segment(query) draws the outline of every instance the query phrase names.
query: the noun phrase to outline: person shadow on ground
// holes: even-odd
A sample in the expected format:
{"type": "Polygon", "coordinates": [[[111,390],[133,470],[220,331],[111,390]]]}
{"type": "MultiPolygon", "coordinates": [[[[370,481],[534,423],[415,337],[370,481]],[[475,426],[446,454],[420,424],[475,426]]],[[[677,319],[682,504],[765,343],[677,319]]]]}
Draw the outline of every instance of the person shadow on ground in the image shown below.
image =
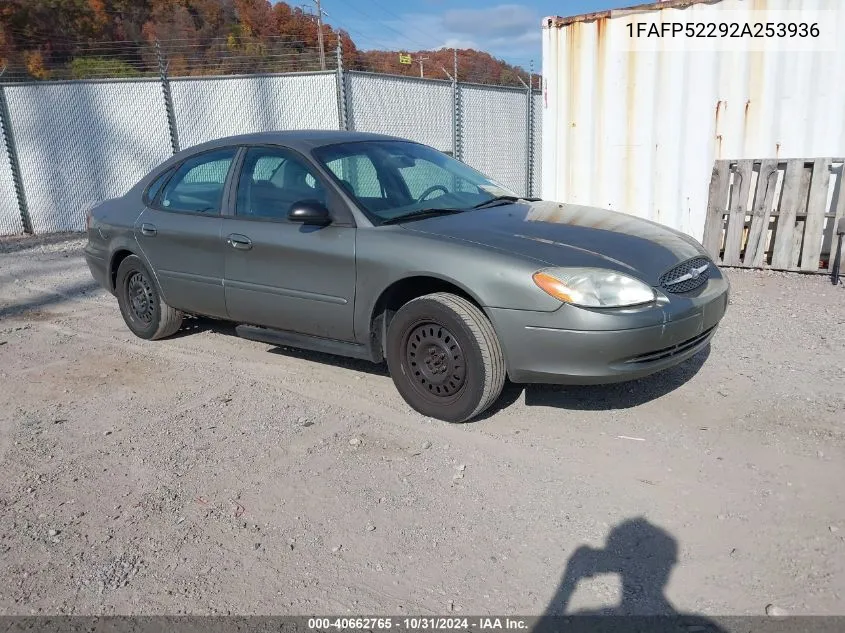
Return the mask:
{"type": "Polygon", "coordinates": [[[623,522],[611,530],[602,549],[580,546],[570,557],[556,592],[533,631],[537,633],[596,631],[629,632],[633,631],[654,632],[696,631],[702,633],[727,633],[720,625],[705,617],[677,612],[665,594],[672,570],[678,560],[679,548],[677,540],[666,531],[643,518],[635,518],[623,522]],[[618,573],[621,583],[621,599],[618,605],[596,609],[567,612],[580,580],[607,573],[618,573]]]}

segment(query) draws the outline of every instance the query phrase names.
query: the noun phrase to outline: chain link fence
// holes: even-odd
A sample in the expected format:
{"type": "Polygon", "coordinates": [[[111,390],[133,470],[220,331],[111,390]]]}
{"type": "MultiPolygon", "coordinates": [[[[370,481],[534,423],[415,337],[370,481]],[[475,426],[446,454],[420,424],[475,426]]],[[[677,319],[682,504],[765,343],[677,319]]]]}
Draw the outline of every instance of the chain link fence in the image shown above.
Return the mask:
{"type": "Polygon", "coordinates": [[[453,152],[453,93],[451,83],[444,81],[393,76],[351,71],[347,76],[347,97],[349,101],[350,128],[357,131],[379,133],[398,136],[429,145],[441,151],[453,152]]]}
{"type": "Polygon", "coordinates": [[[220,137],[259,131],[299,129],[339,129],[338,105],[336,93],[336,77],[334,73],[305,73],[295,75],[204,78],[179,78],[170,81],[176,124],[180,147],[185,148],[220,137]]]}
{"type": "Polygon", "coordinates": [[[526,194],[526,174],[529,166],[528,153],[528,96],[526,90],[475,85],[460,85],[463,138],[463,151],[461,159],[472,167],[484,173],[514,191],[526,194]]]}
{"type": "Polygon", "coordinates": [[[15,190],[11,166],[7,159],[9,155],[6,144],[5,134],[0,134],[0,150],[2,154],[0,158],[0,235],[6,235],[22,233],[24,228],[21,219],[21,215],[15,190]]]}
{"type": "Polygon", "coordinates": [[[121,195],[177,148],[183,149],[214,138],[249,132],[297,129],[344,129],[388,134],[408,138],[448,152],[520,194],[538,195],[540,178],[541,98],[537,90],[491,86],[359,72],[344,72],[341,62],[333,71],[208,77],[145,77],[124,79],[20,83],[0,85],[7,108],[0,108],[4,134],[0,152],[0,235],[84,230],[84,210],[94,202],[121,195]],[[16,176],[22,186],[14,187],[16,176]]]}
{"type": "Polygon", "coordinates": [[[83,208],[89,203],[124,194],[144,174],[171,155],[165,111],[160,105],[162,89],[157,81],[132,81],[106,82],[64,82],[6,86],[5,91],[26,204],[32,231],[36,233],[81,230],[84,226],[83,208]]]}

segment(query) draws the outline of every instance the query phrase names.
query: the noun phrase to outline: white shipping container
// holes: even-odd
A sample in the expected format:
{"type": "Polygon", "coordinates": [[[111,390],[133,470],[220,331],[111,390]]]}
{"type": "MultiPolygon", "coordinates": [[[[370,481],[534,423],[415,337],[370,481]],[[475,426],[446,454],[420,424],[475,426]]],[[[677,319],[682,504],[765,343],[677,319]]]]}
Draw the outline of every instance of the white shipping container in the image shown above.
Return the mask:
{"type": "Polygon", "coordinates": [[[845,157],[845,45],[837,35],[845,32],[845,3],[841,0],[669,0],[631,10],[611,11],[567,18],[551,17],[543,20],[543,78],[542,195],[545,199],[604,207],[657,221],[702,239],[710,180],[714,159],[845,157]],[[698,25],[744,23],[817,23],[819,36],[758,38],[632,37],[639,23],[678,23],[698,25]]]}

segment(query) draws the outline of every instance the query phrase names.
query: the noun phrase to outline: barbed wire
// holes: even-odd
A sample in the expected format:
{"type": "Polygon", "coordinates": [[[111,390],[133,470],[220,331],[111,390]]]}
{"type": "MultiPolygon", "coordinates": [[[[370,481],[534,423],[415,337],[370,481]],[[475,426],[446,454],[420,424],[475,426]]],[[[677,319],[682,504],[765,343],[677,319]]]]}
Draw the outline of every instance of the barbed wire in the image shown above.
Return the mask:
{"type": "MultiPolygon", "coordinates": [[[[192,77],[210,75],[239,75],[323,71],[319,47],[295,34],[260,37],[240,36],[197,38],[174,38],[136,41],[124,40],[84,42],[65,40],[62,45],[39,49],[29,44],[44,43],[36,38],[15,37],[15,43],[19,48],[5,59],[6,70],[0,78],[3,83],[18,82],[95,79],[126,79],[158,76],[163,68],[169,77],[192,77]]],[[[337,65],[336,49],[340,45],[343,67],[350,71],[360,71],[419,78],[416,57],[420,54],[442,58],[425,60],[424,79],[448,80],[452,70],[452,49],[422,50],[412,54],[412,65],[399,64],[399,54],[393,60],[383,49],[358,50],[350,39],[347,44],[339,33],[325,42],[325,71],[336,71],[337,65]]],[[[529,81],[529,73],[524,70],[491,66],[488,58],[470,63],[459,59],[458,78],[461,82],[518,87],[529,81]]],[[[532,84],[536,89],[539,85],[536,73],[532,84]]]]}

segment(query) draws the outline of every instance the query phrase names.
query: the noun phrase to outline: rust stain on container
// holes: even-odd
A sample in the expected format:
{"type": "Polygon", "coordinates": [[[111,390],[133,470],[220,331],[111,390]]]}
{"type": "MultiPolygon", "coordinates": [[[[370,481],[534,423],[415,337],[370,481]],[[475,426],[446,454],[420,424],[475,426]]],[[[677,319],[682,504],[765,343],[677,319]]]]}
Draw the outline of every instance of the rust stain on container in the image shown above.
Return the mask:
{"type": "Polygon", "coordinates": [[[574,129],[576,125],[576,114],[582,77],[582,73],[580,56],[582,35],[581,29],[585,26],[576,22],[567,31],[568,76],[567,81],[567,112],[569,133],[567,142],[566,189],[567,196],[571,196],[573,188],[573,165],[575,165],[575,144],[574,129]]]}
{"type": "MultiPolygon", "coordinates": [[[[597,53],[596,66],[597,72],[595,81],[597,82],[596,91],[596,102],[599,106],[605,103],[605,94],[604,79],[606,75],[607,57],[608,23],[606,18],[600,18],[596,23],[597,53]]],[[[599,107],[596,113],[597,120],[594,129],[593,145],[596,149],[595,164],[602,175],[605,169],[604,142],[604,136],[605,120],[604,111],[599,107]]],[[[596,195],[600,186],[600,180],[594,178],[592,196],[596,195]]]]}
{"type": "Polygon", "coordinates": [[[764,131],[762,116],[766,108],[766,96],[764,90],[766,70],[765,57],[761,51],[749,52],[750,57],[748,70],[749,80],[749,87],[745,109],[743,144],[743,153],[753,153],[758,145],[758,140],[764,131]]]}
{"type": "Polygon", "coordinates": [[[606,19],[601,19],[596,22],[597,49],[596,68],[597,93],[598,103],[604,103],[604,85],[603,81],[606,71],[607,43],[607,31],[608,25],[606,19]]]}
{"type": "MultiPolygon", "coordinates": [[[[722,154],[722,135],[720,132],[720,126],[723,100],[719,100],[716,105],[715,112],[715,128],[716,150],[716,158],[721,158],[722,154]]],[[[725,110],[727,106],[727,102],[725,102],[725,110]]]]}
{"type": "Polygon", "coordinates": [[[626,79],[626,101],[625,106],[626,128],[625,150],[626,168],[624,186],[626,208],[632,209],[634,194],[633,188],[637,177],[637,167],[631,155],[634,147],[636,122],[636,80],[637,58],[636,50],[632,48],[628,53],[627,58],[626,79]]]}

